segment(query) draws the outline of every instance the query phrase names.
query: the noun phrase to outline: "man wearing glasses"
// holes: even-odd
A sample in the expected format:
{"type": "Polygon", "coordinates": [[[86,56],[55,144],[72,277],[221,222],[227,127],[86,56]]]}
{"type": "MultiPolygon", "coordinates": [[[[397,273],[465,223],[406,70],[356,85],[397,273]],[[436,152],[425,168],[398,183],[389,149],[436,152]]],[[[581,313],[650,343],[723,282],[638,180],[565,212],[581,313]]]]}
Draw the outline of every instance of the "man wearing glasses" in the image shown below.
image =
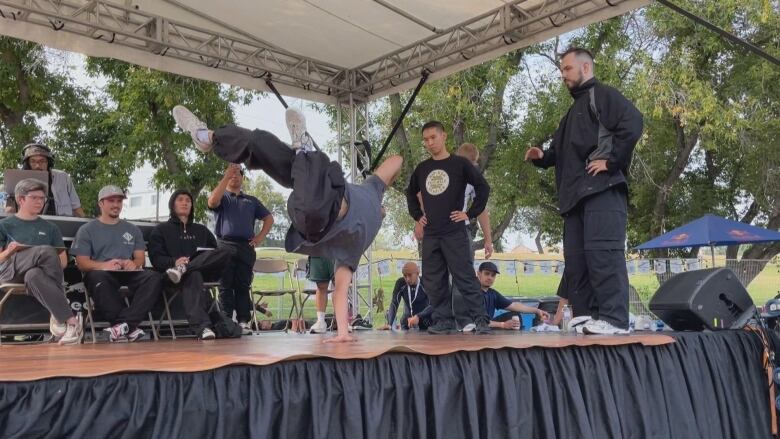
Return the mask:
{"type": "MultiPolygon", "coordinates": [[[[43,144],[33,143],[25,146],[23,150],[23,158],[22,169],[27,170],[44,171],[48,172],[48,190],[44,211],[40,214],[51,215],[85,217],[79,198],[69,174],[61,170],[53,169],[54,163],[54,158],[49,147],[43,144]]],[[[18,208],[13,197],[8,197],[5,210],[8,213],[16,213],[18,208]]]]}

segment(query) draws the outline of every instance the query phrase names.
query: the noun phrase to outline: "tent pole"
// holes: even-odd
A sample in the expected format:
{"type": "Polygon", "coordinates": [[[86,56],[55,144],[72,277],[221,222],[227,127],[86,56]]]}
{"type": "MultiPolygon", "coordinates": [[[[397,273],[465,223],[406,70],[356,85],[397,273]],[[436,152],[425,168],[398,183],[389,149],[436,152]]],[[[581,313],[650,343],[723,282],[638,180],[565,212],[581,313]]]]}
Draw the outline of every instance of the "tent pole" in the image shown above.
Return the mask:
{"type": "Polygon", "coordinates": [[[713,268],[715,268],[715,260],[714,245],[712,244],[710,245],[711,249],[712,267],[713,268]]]}

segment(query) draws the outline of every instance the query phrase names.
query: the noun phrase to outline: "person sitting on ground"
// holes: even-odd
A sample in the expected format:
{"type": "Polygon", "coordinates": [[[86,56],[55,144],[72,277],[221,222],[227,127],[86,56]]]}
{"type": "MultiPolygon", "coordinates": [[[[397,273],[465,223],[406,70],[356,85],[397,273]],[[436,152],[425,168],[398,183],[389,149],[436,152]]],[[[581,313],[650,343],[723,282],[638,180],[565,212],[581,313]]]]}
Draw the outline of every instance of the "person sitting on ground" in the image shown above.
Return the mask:
{"type": "Polygon", "coordinates": [[[83,336],[83,325],[80,317],[75,317],[67,300],[63,286],[63,269],[67,264],[67,257],[61,233],[55,225],[39,217],[44,205],[46,184],[35,179],[22,179],[15,187],[15,196],[18,209],[17,213],[0,220],[0,246],[3,250],[0,254],[0,283],[24,283],[27,293],[36,298],[50,313],[50,332],[60,345],[79,344],[83,336]]]}
{"type": "MultiPolygon", "coordinates": [[[[54,158],[49,147],[40,143],[27,144],[23,149],[22,170],[48,171],[48,191],[45,202],[44,209],[40,214],[49,215],[85,217],[81,204],[70,175],[63,171],[54,169],[54,158]]],[[[8,213],[17,212],[17,207],[13,197],[8,197],[5,210],[8,213]]]]}
{"type": "Polygon", "coordinates": [[[287,110],[286,118],[292,141],[290,148],[272,134],[261,130],[249,130],[231,125],[212,131],[185,107],[177,105],[173,110],[173,117],[180,128],[189,133],[196,147],[203,152],[213,151],[219,157],[232,163],[242,162],[250,169],[260,169],[282,186],[293,189],[288,199],[288,210],[292,221],[285,240],[286,251],[333,259],[335,267],[333,301],[338,328],[338,335],[323,342],[346,342],[357,340],[349,334],[347,291],[362,254],[369,247],[379,230],[384,214],[381,204],[386,187],[392,183],[400,172],[402,161],[400,156],[389,157],[361,184],[344,183],[342,168],[316,149],[307,132],[304,115],[293,108],[287,110]]]}
{"type": "Polygon", "coordinates": [[[328,289],[334,277],[334,261],[327,258],[309,256],[307,263],[307,279],[316,284],[315,302],[317,319],[310,329],[311,333],[325,333],[328,327],[325,321],[325,317],[328,299],[328,289]]]}
{"type": "Polygon", "coordinates": [[[551,316],[545,311],[516,302],[511,301],[492,288],[498,274],[500,274],[496,265],[492,262],[484,262],[479,265],[478,276],[482,289],[486,313],[491,318],[490,327],[500,329],[519,329],[520,322],[517,320],[498,321],[492,320],[497,309],[501,309],[512,312],[534,314],[542,321],[549,320],[551,316]]]}
{"type": "Polygon", "coordinates": [[[219,278],[225,263],[232,257],[232,250],[226,247],[218,248],[216,238],[205,226],[194,222],[194,207],[193,198],[190,192],[180,189],[172,194],[169,201],[170,217],[167,222],[157,224],[149,236],[148,253],[153,267],[160,272],[165,272],[171,283],[180,285],[185,314],[192,330],[202,340],[210,340],[215,338],[207,312],[209,300],[204,288],[204,278],[219,278]]]}
{"type": "Polygon", "coordinates": [[[427,330],[428,326],[432,323],[431,318],[433,313],[433,309],[428,300],[425,290],[421,284],[419,268],[415,262],[409,261],[402,267],[402,276],[396,282],[393,290],[391,302],[386,315],[386,325],[379,329],[390,329],[394,325],[397,312],[401,300],[403,300],[405,309],[400,322],[402,329],[406,330],[417,327],[421,330],[427,330]]]}
{"type": "Polygon", "coordinates": [[[111,326],[104,330],[109,333],[109,342],[116,342],[121,340],[136,341],[144,335],[144,331],[138,327],[160,297],[162,289],[162,275],[158,272],[144,270],[145,262],[145,244],[143,235],[138,227],[119,218],[126,196],[118,186],[108,185],[100,189],[98,199],[101,216],[80,227],[70,250],[72,255],[76,257],[77,266],[84,274],[84,283],[94,302],[95,306],[111,326]],[[129,308],[125,303],[119,291],[122,286],[127,286],[131,296],[129,308]]]}

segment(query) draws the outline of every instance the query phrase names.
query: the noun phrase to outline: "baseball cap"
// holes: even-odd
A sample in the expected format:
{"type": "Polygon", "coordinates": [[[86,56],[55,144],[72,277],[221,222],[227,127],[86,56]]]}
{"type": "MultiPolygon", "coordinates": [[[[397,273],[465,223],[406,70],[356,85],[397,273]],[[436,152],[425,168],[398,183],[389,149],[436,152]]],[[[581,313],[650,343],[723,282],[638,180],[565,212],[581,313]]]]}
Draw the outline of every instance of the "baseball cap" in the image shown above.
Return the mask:
{"type": "Polygon", "coordinates": [[[117,186],[113,185],[107,185],[100,189],[98,196],[98,202],[106,198],[113,196],[121,196],[123,199],[126,198],[124,191],[117,186]]]}
{"type": "Polygon", "coordinates": [[[488,261],[481,263],[479,266],[478,271],[491,271],[497,274],[501,274],[500,273],[497,266],[493,262],[489,262],[488,261]]]}
{"type": "Polygon", "coordinates": [[[24,152],[23,157],[23,161],[33,156],[40,155],[50,158],[52,157],[50,150],[46,145],[41,144],[37,144],[33,143],[35,144],[30,144],[26,145],[23,149],[24,152]]]}

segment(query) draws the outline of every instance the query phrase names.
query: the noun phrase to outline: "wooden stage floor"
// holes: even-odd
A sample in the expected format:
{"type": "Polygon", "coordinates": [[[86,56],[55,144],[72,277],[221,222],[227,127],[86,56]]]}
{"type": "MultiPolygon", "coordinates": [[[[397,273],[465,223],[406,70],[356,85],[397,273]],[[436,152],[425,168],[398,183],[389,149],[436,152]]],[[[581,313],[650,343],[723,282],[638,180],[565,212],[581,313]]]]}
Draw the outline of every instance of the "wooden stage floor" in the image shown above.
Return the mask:
{"type": "Polygon", "coordinates": [[[17,345],[3,344],[0,348],[0,382],[29,381],[57,377],[92,377],[114,373],[143,372],[198,372],[230,365],[267,365],[279,362],[316,358],[347,359],[370,359],[389,352],[416,353],[427,355],[444,355],[459,351],[475,351],[485,349],[561,348],[571,346],[612,346],[639,343],[650,347],[675,342],[672,337],[659,333],[641,333],[625,336],[592,336],[533,333],[508,331],[485,335],[462,334],[446,336],[436,336],[418,332],[400,333],[380,331],[362,331],[357,334],[358,342],[343,344],[322,344],[322,335],[271,333],[233,339],[202,342],[194,339],[169,340],[111,344],[105,343],[61,347],[55,344],[17,345]]]}

